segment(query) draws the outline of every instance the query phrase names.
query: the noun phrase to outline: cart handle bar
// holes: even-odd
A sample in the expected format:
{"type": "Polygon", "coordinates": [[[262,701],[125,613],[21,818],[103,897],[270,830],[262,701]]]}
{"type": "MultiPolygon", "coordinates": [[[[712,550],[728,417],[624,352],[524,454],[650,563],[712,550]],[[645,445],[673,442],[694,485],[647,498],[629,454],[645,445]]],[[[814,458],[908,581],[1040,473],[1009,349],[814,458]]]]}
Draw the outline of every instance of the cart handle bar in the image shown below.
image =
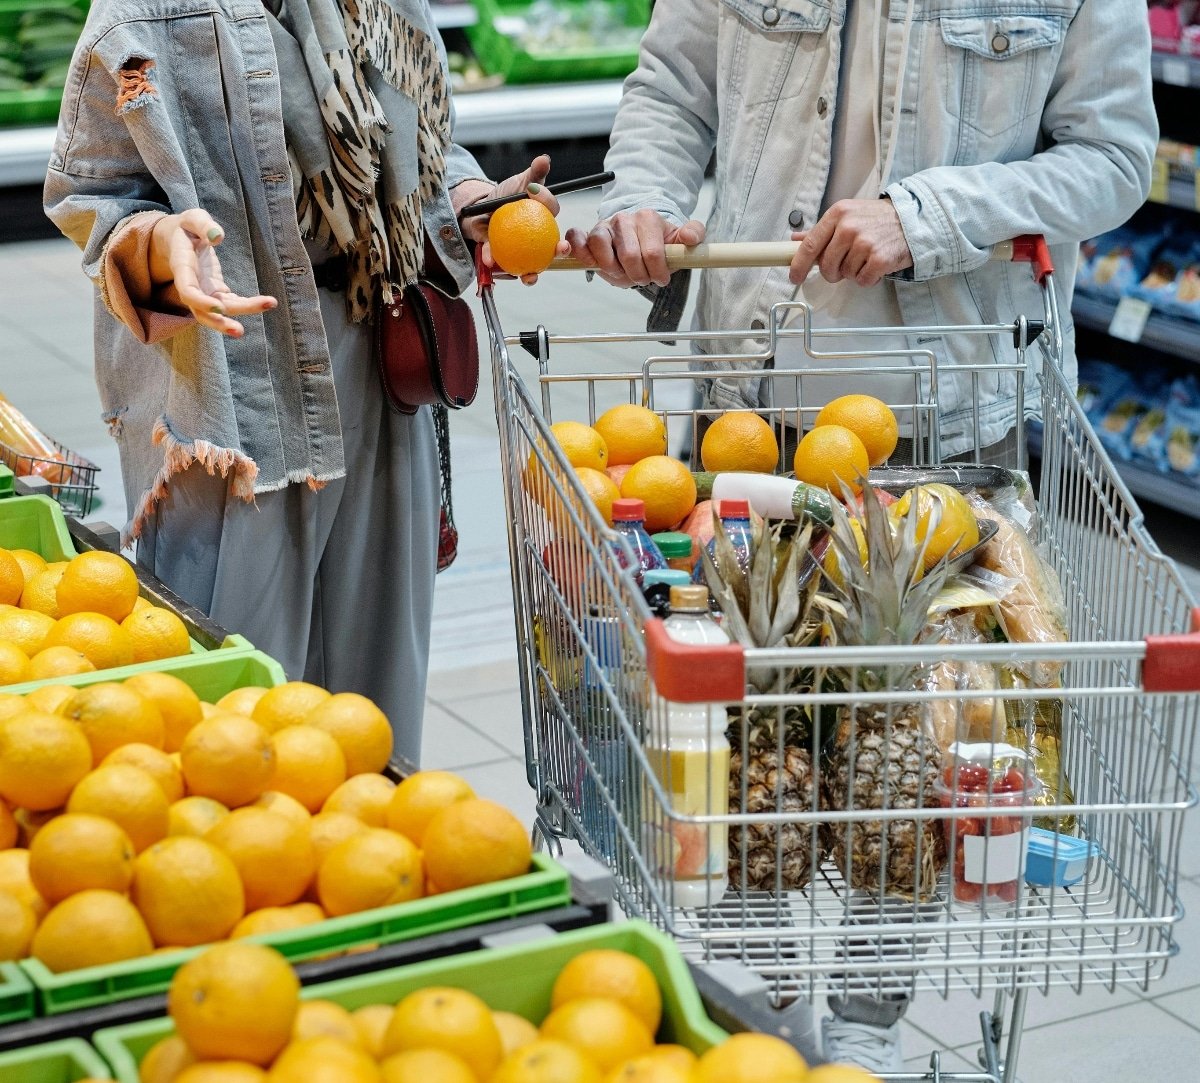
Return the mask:
{"type": "MultiPolygon", "coordinates": [[[[704,244],[689,247],[681,244],[664,245],[668,270],[773,267],[789,266],[799,247],[796,242],[737,242],[704,244]]],[[[996,245],[991,254],[992,261],[1028,262],[1033,265],[1035,278],[1041,285],[1054,269],[1048,246],[1041,235],[1027,235],[996,245]]],[[[564,256],[553,259],[547,269],[552,271],[592,269],[574,257],[564,256]]]]}

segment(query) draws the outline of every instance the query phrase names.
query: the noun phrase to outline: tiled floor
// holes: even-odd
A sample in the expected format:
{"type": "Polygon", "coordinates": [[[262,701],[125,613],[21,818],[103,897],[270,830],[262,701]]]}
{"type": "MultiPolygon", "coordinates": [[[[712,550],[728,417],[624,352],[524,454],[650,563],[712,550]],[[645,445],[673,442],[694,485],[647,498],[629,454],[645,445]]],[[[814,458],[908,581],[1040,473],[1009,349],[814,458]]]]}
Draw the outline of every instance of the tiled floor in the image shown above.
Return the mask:
{"type": "MultiPolygon", "coordinates": [[[[426,765],[459,769],[483,795],[500,799],[532,819],[534,800],[526,776],[498,442],[487,373],[478,403],[454,418],[455,496],[463,547],[458,562],[439,579],[423,754],[426,765]]],[[[119,525],[124,513],[115,452],[100,421],[91,376],[91,288],[79,274],[77,252],[67,242],[33,242],[0,247],[0,390],[24,407],[38,424],[102,466],[101,516],[119,525]]],[[[1080,996],[1069,990],[1030,999],[1021,1075],[1026,1081],[1112,1083],[1129,1079],[1195,1079],[1200,1051],[1200,927],[1189,917],[1180,928],[1181,955],[1150,991],[1088,989],[1080,996]]],[[[508,333],[547,323],[556,331],[638,330],[646,309],[635,295],[563,275],[530,290],[505,282],[498,297],[508,333]]],[[[905,1048],[911,1069],[925,1068],[932,1049],[947,1050],[943,1067],[968,1070],[974,1062],[981,1002],[965,995],[917,998],[905,1023],[905,1048]]],[[[1200,565],[1195,523],[1156,512],[1152,519],[1167,551],[1200,565]]],[[[1200,820],[1192,816],[1185,836],[1183,902],[1189,912],[1200,907],[1200,820]]],[[[588,365],[598,371],[640,366],[644,356],[625,346],[585,353],[588,365]]],[[[595,202],[587,195],[568,198],[564,217],[568,224],[588,224],[595,202]]],[[[1200,586],[1200,572],[1190,572],[1192,582],[1200,586]]]]}

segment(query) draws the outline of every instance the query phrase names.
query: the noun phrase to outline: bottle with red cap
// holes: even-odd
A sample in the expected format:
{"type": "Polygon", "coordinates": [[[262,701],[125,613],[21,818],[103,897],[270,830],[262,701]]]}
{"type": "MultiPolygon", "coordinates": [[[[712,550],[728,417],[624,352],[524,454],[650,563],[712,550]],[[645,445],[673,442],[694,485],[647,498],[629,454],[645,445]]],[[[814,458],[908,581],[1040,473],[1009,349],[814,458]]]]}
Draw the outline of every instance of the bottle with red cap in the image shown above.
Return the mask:
{"type": "MultiPolygon", "coordinates": [[[[744,499],[725,499],[717,502],[717,512],[723,529],[733,548],[740,568],[745,572],[749,567],[753,550],[753,538],[750,507],[749,501],[744,499]]],[[[706,583],[703,561],[697,562],[692,581],[701,584],[706,583]]],[[[707,547],[709,555],[715,560],[715,539],[708,541],[707,547]]]]}
{"type": "MultiPolygon", "coordinates": [[[[645,529],[645,504],[640,498],[620,498],[613,501],[612,516],[614,530],[627,541],[632,551],[635,578],[640,588],[645,571],[667,568],[666,560],[645,529]]],[[[622,567],[628,567],[628,558],[622,547],[615,546],[617,557],[622,567]]]]}

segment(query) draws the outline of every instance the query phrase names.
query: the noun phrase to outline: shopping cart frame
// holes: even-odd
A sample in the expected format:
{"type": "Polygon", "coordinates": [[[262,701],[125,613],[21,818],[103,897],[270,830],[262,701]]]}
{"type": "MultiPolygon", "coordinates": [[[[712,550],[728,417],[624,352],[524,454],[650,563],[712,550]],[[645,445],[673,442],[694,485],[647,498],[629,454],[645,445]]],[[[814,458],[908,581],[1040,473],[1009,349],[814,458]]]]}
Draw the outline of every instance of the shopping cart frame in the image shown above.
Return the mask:
{"type": "MultiPolygon", "coordinates": [[[[1024,446],[1026,380],[1034,357],[1040,358],[1039,394],[1046,427],[1040,500],[1041,542],[1067,588],[1073,640],[1066,644],[940,647],[938,657],[993,665],[1065,663],[1072,678],[1054,693],[1039,687],[1004,693],[1005,700],[1056,701],[1077,716],[1093,706],[1114,704],[1118,716],[1091,735],[1092,747],[1061,769],[1085,777],[1092,797],[1038,809],[1046,817],[1089,817],[1113,843],[1096,900],[1112,904],[1109,912],[1090,911],[1088,894],[1076,905],[1055,889],[1005,922],[955,921],[958,934],[979,939],[978,957],[955,957],[947,942],[938,989],[996,990],[994,1010],[981,1013],[984,1074],[947,1074],[934,1064],[932,1078],[1014,1081],[1028,991],[1058,985],[1148,983],[1177,951],[1179,844],[1184,813],[1198,802],[1189,777],[1200,697],[1200,616],[1180,576],[1147,535],[1139,508],[1102,448],[1062,374],[1063,332],[1048,251],[1042,238],[1022,238],[998,250],[998,257],[1029,262],[1043,291],[1043,318],[995,325],[838,330],[815,327],[809,306],[793,301],[774,306],[769,328],[673,334],[683,343],[767,342],[762,350],[709,355],[707,360],[738,360],[747,368],[720,376],[730,379],[780,379],[766,367],[781,340],[798,337],[825,377],[843,372],[830,361],[905,356],[906,367],[874,370],[913,375],[912,425],[927,441],[914,440],[914,457],[937,464],[938,365],[931,350],[848,353],[816,348],[846,335],[989,335],[1011,339],[1017,357],[1010,366],[953,366],[971,373],[975,401],[974,440],[979,452],[979,379],[983,372],[1011,371],[1017,387],[1019,445],[1024,446]],[[1143,598],[1105,597],[1089,575],[1102,557],[1115,558],[1143,598]],[[1136,767],[1130,718],[1150,719],[1155,708],[1166,713],[1154,730],[1154,747],[1136,767]],[[1062,914],[1079,937],[1077,956],[1054,940],[1062,914]],[[988,935],[1006,937],[1012,951],[983,948],[988,935]],[[1007,1044],[1001,1061],[1005,1002],[1012,995],[1007,1044]],[[1124,856],[1136,857],[1136,868],[1117,867],[1124,856]],[[1049,950],[1035,958],[1039,936],[1049,950]]],[[[589,419],[596,417],[598,387],[628,383],[628,401],[640,401],[667,417],[708,412],[670,410],[655,405],[656,384],[712,378],[689,358],[650,355],[639,372],[581,374],[551,369],[550,351],[573,345],[644,344],[651,352],[662,336],[649,333],[551,336],[544,327],[512,337],[503,334],[491,278],[481,273],[481,298],[490,341],[513,580],[528,776],[538,798],[538,833],[550,844],[569,836],[613,867],[622,908],[653,921],[713,959],[742,935],[741,952],[775,983],[780,1000],[829,991],[817,971],[828,961],[784,958],[783,938],[816,928],[783,924],[783,902],[772,902],[777,924],[753,929],[758,941],[778,941],[774,960],[749,959],[747,928],[690,927],[657,884],[627,810],[705,825],[853,823],[863,815],[858,809],[688,817],[675,814],[640,750],[644,726],[657,724],[640,696],[646,676],[662,701],[754,703],[781,712],[795,696],[747,693],[747,674],[797,664],[807,651],[829,666],[906,665],[929,661],[930,648],[794,648],[790,649],[682,648],[669,639],[613,553],[622,544],[595,511],[549,432],[555,385],[586,381],[589,419]],[[556,639],[577,647],[577,664],[600,672],[599,684],[629,744],[618,770],[593,758],[554,670],[564,663],[545,642],[556,639]],[[573,591],[608,601],[620,633],[624,671],[610,678],[572,618],[573,591]],[[611,816],[612,838],[602,840],[580,816],[579,781],[563,765],[570,764],[592,781],[611,816]],[[548,572],[547,551],[561,534],[587,579],[564,590],[548,572]],[[534,508],[524,476],[536,464],[548,482],[552,513],[534,508]],[[538,361],[536,397],[520,374],[509,350],[518,345],[538,361]],[[789,986],[783,973],[795,964],[803,978],[789,986]]],[[[911,992],[928,959],[915,931],[909,956],[899,961],[887,952],[855,967],[885,982],[910,969],[911,992]]],[[[881,918],[858,926],[862,937],[894,938],[897,925],[881,918]]],[[[817,411],[802,405],[760,411],[783,426],[789,409],[800,422],[817,411]]],[[[906,693],[904,699],[971,701],[972,694],[906,693]]],[[[871,810],[872,821],[912,819],[911,811],[871,810]]],[[[846,702],[847,695],[807,695],[810,704],[846,702]]],[[[922,818],[944,821],[954,811],[924,808],[922,818]]],[[[854,704],[895,698],[854,692],[854,704]]]]}

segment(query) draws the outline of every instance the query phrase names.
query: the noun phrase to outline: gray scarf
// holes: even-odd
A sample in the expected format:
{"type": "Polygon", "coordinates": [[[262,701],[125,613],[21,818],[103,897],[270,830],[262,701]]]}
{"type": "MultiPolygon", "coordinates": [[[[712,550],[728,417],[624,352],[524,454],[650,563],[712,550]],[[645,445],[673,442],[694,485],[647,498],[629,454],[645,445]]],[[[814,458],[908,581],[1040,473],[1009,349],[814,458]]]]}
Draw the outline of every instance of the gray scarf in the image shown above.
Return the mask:
{"type": "Polygon", "coordinates": [[[369,319],[380,294],[387,303],[421,273],[424,253],[423,207],[437,196],[444,184],[446,154],[451,145],[450,102],[440,53],[432,37],[407,21],[385,0],[263,0],[275,45],[284,105],[285,131],[295,186],[298,219],[303,235],[329,251],[345,254],[348,269],[347,308],[353,322],[369,319]],[[386,113],[399,109],[415,110],[416,144],[399,146],[386,113]]]}

